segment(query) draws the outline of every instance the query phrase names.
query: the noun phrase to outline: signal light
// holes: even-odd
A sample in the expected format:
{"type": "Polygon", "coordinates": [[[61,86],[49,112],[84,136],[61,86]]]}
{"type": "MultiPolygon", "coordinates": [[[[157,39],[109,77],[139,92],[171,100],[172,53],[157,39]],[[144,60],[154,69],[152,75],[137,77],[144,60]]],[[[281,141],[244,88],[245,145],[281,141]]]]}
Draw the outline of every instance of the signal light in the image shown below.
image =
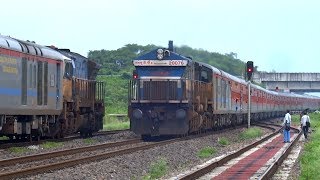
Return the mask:
{"type": "Polygon", "coordinates": [[[247,73],[247,79],[250,80],[251,80],[252,74],[254,70],[253,67],[254,69],[253,62],[254,61],[247,61],[246,71],[247,73]]]}
{"type": "Polygon", "coordinates": [[[132,75],[133,79],[137,79],[138,77],[138,72],[137,74],[136,70],[133,71],[133,77],[132,75]]]}

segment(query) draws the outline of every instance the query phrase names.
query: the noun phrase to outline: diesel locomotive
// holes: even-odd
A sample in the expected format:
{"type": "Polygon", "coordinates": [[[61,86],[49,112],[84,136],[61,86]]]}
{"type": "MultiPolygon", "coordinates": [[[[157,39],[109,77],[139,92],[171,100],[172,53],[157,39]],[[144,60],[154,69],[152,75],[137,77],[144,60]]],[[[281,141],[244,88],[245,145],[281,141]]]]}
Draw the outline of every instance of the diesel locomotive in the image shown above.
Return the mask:
{"type": "Polygon", "coordinates": [[[102,129],[104,110],[104,98],[105,88],[103,83],[95,80],[100,66],[94,62],[82,56],[67,49],[59,49],[52,47],[42,46],[30,41],[24,41],[9,37],[0,35],[0,136],[8,136],[10,139],[29,138],[53,137],[61,137],[79,132],[82,135],[89,135],[101,129],[102,129]]]}
{"type": "MultiPolygon", "coordinates": [[[[128,116],[130,119],[131,130],[145,138],[152,136],[171,135],[186,135],[189,133],[195,133],[207,130],[223,128],[229,126],[234,126],[247,123],[248,109],[248,83],[244,80],[229,74],[208,64],[196,61],[177,53],[173,51],[173,44],[170,40],[168,48],[159,48],[145,54],[133,60],[133,64],[135,68],[132,79],[130,80],[129,89],[128,116]]],[[[320,98],[312,96],[284,93],[267,90],[257,85],[251,84],[250,88],[251,102],[250,114],[253,120],[261,120],[272,117],[283,116],[287,110],[297,111],[307,109],[314,110],[320,107],[320,98]]]]}

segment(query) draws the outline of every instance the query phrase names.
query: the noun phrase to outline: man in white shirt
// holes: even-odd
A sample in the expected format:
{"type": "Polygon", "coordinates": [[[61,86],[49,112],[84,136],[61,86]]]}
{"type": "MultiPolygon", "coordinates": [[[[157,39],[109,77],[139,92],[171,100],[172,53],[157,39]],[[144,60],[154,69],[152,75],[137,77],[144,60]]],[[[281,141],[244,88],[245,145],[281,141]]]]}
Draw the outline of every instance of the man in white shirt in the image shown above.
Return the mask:
{"type": "Polygon", "coordinates": [[[307,112],[302,113],[304,114],[301,118],[301,127],[303,131],[305,139],[307,139],[308,128],[310,127],[307,126],[307,122],[311,123],[310,122],[310,118],[307,114],[307,112]]]}
{"type": "Polygon", "coordinates": [[[283,129],[284,135],[284,143],[290,142],[290,131],[291,117],[290,112],[288,109],[283,120],[284,131],[283,129]]]}

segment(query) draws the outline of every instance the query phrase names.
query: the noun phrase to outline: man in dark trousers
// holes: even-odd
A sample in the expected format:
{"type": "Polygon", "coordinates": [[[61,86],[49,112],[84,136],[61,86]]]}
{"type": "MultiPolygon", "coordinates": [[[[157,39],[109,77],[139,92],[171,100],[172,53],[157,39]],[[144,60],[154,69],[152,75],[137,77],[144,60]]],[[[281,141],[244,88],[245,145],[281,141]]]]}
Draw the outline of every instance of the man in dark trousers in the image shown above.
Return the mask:
{"type": "Polygon", "coordinates": [[[291,117],[290,112],[288,109],[283,120],[284,131],[283,129],[284,135],[284,143],[290,142],[290,131],[291,117]]]}
{"type": "Polygon", "coordinates": [[[308,124],[308,122],[310,126],[310,117],[308,116],[306,110],[303,114],[303,116],[301,118],[301,127],[303,131],[305,139],[307,139],[308,129],[309,129],[308,124]]]}

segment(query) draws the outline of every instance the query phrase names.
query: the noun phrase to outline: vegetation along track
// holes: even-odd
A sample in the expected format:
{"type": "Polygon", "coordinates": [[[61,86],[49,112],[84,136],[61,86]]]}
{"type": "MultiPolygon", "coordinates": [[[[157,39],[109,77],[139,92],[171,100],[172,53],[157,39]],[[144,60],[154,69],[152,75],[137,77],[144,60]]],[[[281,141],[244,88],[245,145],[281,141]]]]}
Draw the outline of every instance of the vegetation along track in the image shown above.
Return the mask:
{"type": "MultiPolygon", "coordinates": [[[[43,143],[47,141],[62,142],[68,141],[81,138],[79,135],[72,135],[74,136],[69,136],[64,138],[58,139],[48,139],[37,141],[31,141],[33,142],[27,141],[22,141],[24,142],[19,141],[1,140],[0,143],[0,149],[6,149],[12,147],[21,147],[33,145],[37,145],[43,143]]],[[[123,132],[128,131],[128,129],[124,130],[120,130],[106,131],[100,131],[96,133],[93,134],[93,136],[102,136],[115,134],[123,132]]]]}
{"type": "MultiPolygon", "coordinates": [[[[290,131],[294,132],[291,139],[291,143],[283,143],[282,136],[279,132],[282,132],[282,128],[277,128],[273,133],[235,152],[229,154],[225,156],[206,163],[206,164],[193,170],[173,178],[176,179],[212,179],[216,178],[218,179],[223,177],[223,179],[233,178],[240,179],[248,179],[252,177],[259,179],[270,179],[276,171],[283,161],[288,155],[293,147],[293,145],[297,142],[301,135],[301,133],[299,129],[294,128],[290,131]],[[276,151],[273,156],[270,155],[272,151],[276,151]],[[282,153],[275,153],[281,150],[278,149],[281,149],[282,153]],[[262,163],[265,158],[267,162],[262,163]],[[223,166],[227,164],[228,168],[223,166]],[[245,157],[238,158],[243,155],[245,157]]],[[[258,125],[264,127],[279,126],[279,125],[261,123],[257,124],[258,125]]]]}

